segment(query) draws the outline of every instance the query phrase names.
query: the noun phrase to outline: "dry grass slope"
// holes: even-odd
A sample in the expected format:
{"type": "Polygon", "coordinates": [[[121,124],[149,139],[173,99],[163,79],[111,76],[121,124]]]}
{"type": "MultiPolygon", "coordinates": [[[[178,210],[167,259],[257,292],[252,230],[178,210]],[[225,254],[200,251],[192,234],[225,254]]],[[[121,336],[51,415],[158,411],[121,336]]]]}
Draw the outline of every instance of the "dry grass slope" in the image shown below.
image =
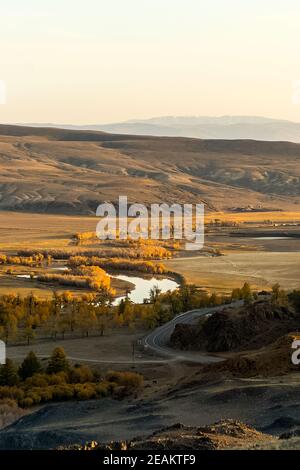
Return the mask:
{"type": "Polygon", "coordinates": [[[128,194],[129,200],[150,203],[157,201],[174,202],[205,202],[210,210],[224,210],[251,205],[268,209],[296,210],[300,200],[300,145],[286,142],[275,142],[208,140],[183,138],[116,135],[90,131],[80,131],[0,125],[0,184],[1,190],[0,209],[5,210],[67,214],[93,214],[98,204],[104,201],[116,201],[118,194],[128,194]]]}

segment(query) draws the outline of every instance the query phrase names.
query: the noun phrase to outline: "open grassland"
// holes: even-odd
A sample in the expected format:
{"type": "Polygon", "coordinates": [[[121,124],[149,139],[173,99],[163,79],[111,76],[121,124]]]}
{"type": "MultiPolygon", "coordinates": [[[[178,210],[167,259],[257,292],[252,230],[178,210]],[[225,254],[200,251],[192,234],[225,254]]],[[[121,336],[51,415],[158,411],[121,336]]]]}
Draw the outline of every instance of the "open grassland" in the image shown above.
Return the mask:
{"type": "MultiPolygon", "coordinates": [[[[67,247],[72,248],[70,240],[75,233],[82,232],[91,232],[95,231],[98,218],[91,216],[77,216],[59,215],[13,212],[0,211],[0,250],[11,251],[28,248],[63,248],[67,247]]],[[[300,223],[300,211],[291,212],[289,211],[274,211],[272,212],[214,212],[206,213],[205,219],[207,223],[216,219],[223,221],[242,223],[262,223],[267,220],[276,223],[300,223]]]]}
{"type": "MultiPolygon", "coordinates": [[[[179,273],[185,277],[187,281],[213,290],[224,291],[229,291],[233,288],[241,286],[245,281],[249,281],[253,287],[260,289],[269,287],[277,281],[287,289],[299,287],[300,271],[300,263],[299,240],[262,242],[262,240],[252,241],[248,238],[236,239],[221,231],[218,236],[211,234],[206,238],[206,244],[217,247],[226,256],[216,257],[196,256],[192,252],[181,253],[182,257],[162,261],[168,269],[179,273]],[[280,251],[281,245],[285,250],[280,251]]],[[[0,212],[0,252],[11,253],[24,249],[64,249],[76,251],[77,247],[72,244],[71,239],[75,233],[95,231],[96,217],[86,216],[70,216],[39,214],[32,214],[9,212],[0,212]]],[[[259,212],[253,213],[214,213],[206,217],[208,221],[216,219],[239,222],[244,221],[245,225],[270,220],[280,223],[292,222],[300,219],[300,212],[279,212],[275,211],[270,213],[259,212]]],[[[7,267],[3,266],[0,269],[0,294],[11,292],[18,292],[25,295],[32,291],[38,295],[47,296],[52,295],[53,286],[41,285],[38,281],[9,275],[5,272],[7,267]]],[[[19,266],[12,269],[19,274],[27,274],[35,270],[23,266],[19,266]]],[[[119,293],[126,288],[120,281],[113,281],[113,287],[119,293]]],[[[93,245],[89,244],[78,248],[101,247],[100,242],[95,241],[93,245]]],[[[53,267],[61,267],[64,263],[54,263],[53,267]]]]}
{"type": "Polygon", "coordinates": [[[70,247],[70,240],[73,234],[77,232],[90,231],[95,230],[97,219],[90,216],[71,216],[10,212],[0,212],[0,250],[11,251],[28,248],[61,248],[70,247]]]}
{"type": "Polygon", "coordinates": [[[245,281],[249,282],[253,288],[264,289],[268,289],[277,282],[286,289],[299,288],[300,282],[300,252],[248,252],[243,253],[229,253],[225,256],[217,257],[211,257],[199,256],[175,259],[166,261],[165,264],[170,269],[180,273],[186,278],[187,282],[212,290],[227,292],[231,291],[234,287],[241,287],[245,281]]]}
{"type": "Polygon", "coordinates": [[[248,224],[259,223],[263,223],[267,221],[280,224],[281,223],[300,223],[300,210],[294,211],[266,211],[258,212],[260,211],[238,212],[210,212],[206,213],[205,218],[206,224],[217,219],[223,222],[242,223],[248,224]]]}
{"type": "Polygon", "coordinates": [[[67,356],[75,362],[85,362],[109,368],[111,364],[125,364],[127,368],[129,364],[133,362],[132,347],[132,343],[137,341],[147,331],[133,331],[129,328],[124,327],[117,330],[106,332],[104,336],[92,336],[88,338],[75,338],[62,340],[60,337],[58,340],[50,339],[45,339],[42,341],[38,341],[33,345],[26,346],[26,345],[13,346],[9,345],[8,349],[10,358],[18,361],[22,360],[27,353],[33,349],[42,358],[46,358],[50,356],[54,347],[59,346],[63,346],[67,356]],[[116,347],[116,336],[118,339],[118,347],[116,347]]]}

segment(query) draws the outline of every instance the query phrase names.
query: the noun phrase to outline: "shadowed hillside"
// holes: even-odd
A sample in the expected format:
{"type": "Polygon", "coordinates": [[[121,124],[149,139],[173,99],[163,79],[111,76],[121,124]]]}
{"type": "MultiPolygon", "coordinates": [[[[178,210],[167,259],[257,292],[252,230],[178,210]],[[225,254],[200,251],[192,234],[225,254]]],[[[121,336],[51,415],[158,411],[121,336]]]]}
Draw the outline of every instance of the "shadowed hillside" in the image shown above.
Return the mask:
{"type": "Polygon", "coordinates": [[[99,132],[0,125],[0,184],[1,189],[0,210],[61,213],[93,214],[98,204],[104,201],[115,202],[120,194],[127,194],[130,202],[142,202],[148,204],[155,202],[205,202],[207,209],[218,210],[252,207],[259,209],[278,209],[293,210],[300,201],[300,144],[281,142],[206,140],[166,137],[152,137],[108,134],[99,132]]]}
{"type": "Polygon", "coordinates": [[[236,351],[260,348],[273,342],[283,335],[287,334],[292,331],[298,331],[300,323],[300,315],[290,306],[273,305],[269,300],[260,300],[253,303],[237,308],[226,308],[199,322],[199,325],[191,325],[177,324],[171,338],[172,345],[183,349],[207,350],[213,352],[236,351]]]}

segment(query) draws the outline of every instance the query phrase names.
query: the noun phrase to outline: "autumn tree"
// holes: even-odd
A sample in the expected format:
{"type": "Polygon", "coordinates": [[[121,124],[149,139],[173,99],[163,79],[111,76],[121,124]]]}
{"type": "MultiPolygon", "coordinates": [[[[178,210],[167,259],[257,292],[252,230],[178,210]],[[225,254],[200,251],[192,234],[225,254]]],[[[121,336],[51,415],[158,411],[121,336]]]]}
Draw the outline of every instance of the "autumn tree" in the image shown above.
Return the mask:
{"type": "Polygon", "coordinates": [[[28,346],[32,340],[33,341],[35,339],[36,335],[30,318],[29,317],[26,321],[25,328],[24,328],[22,336],[23,336],[27,343],[28,346]]]}
{"type": "Polygon", "coordinates": [[[247,303],[251,302],[252,299],[253,301],[253,297],[250,285],[248,284],[250,283],[245,282],[241,290],[242,299],[247,303]]]}
{"type": "Polygon", "coordinates": [[[236,288],[232,290],[231,299],[233,301],[240,300],[244,300],[246,304],[247,303],[251,302],[253,299],[253,294],[250,287],[249,283],[245,282],[242,288],[236,288]]]}
{"type": "Polygon", "coordinates": [[[65,372],[69,370],[69,363],[66,357],[66,355],[64,349],[60,347],[58,347],[54,349],[49,361],[47,368],[47,373],[51,374],[55,374],[61,372],[65,372]]]}
{"type": "Polygon", "coordinates": [[[89,337],[89,333],[96,325],[96,316],[94,306],[84,302],[81,302],[79,306],[78,312],[77,314],[76,323],[78,327],[81,331],[83,336],[89,337]]]}
{"type": "Polygon", "coordinates": [[[18,327],[18,320],[14,314],[10,305],[1,305],[0,310],[0,315],[3,328],[3,335],[7,344],[10,339],[15,339],[17,335],[18,327]]]}
{"type": "Polygon", "coordinates": [[[273,304],[280,304],[282,305],[286,303],[288,299],[287,300],[287,295],[285,291],[282,289],[278,283],[276,283],[272,288],[272,293],[271,300],[273,304]]]}

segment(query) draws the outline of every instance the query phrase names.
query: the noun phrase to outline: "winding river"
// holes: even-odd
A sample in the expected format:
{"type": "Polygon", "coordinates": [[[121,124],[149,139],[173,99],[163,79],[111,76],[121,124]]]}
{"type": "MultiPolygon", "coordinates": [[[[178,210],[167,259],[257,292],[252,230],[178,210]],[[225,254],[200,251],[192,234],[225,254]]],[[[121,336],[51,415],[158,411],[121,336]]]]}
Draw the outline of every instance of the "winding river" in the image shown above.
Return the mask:
{"type": "MultiPolygon", "coordinates": [[[[143,303],[144,299],[150,298],[149,297],[150,290],[156,286],[161,290],[161,293],[165,293],[169,290],[175,290],[180,285],[173,280],[166,278],[159,278],[153,277],[150,279],[145,279],[141,277],[122,275],[115,275],[114,277],[118,279],[132,283],[134,287],[127,296],[132,302],[137,303],[143,303]]],[[[118,305],[122,299],[126,299],[126,295],[115,299],[112,305],[118,305]]]]}
{"type": "MultiPolygon", "coordinates": [[[[145,299],[149,298],[150,290],[156,286],[160,289],[161,293],[165,293],[169,290],[171,291],[176,289],[179,285],[176,281],[166,278],[159,278],[153,277],[149,279],[141,278],[143,277],[122,275],[114,275],[113,277],[121,280],[126,281],[134,285],[134,287],[127,296],[132,302],[137,303],[143,303],[145,299]]],[[[122,299],[126,299],[126,296],[120,296],[113,300],[113,305],[118,305],[122,299]]],[[[32,279],[31,275],[27,274],[20,274],[15,277],[21,278],[32,279]]],[[[67,267],[52,267],[51,270],[67,270],[67,267]]],[[[34,279],[38,276],[33,276],[34,279]]]]}

